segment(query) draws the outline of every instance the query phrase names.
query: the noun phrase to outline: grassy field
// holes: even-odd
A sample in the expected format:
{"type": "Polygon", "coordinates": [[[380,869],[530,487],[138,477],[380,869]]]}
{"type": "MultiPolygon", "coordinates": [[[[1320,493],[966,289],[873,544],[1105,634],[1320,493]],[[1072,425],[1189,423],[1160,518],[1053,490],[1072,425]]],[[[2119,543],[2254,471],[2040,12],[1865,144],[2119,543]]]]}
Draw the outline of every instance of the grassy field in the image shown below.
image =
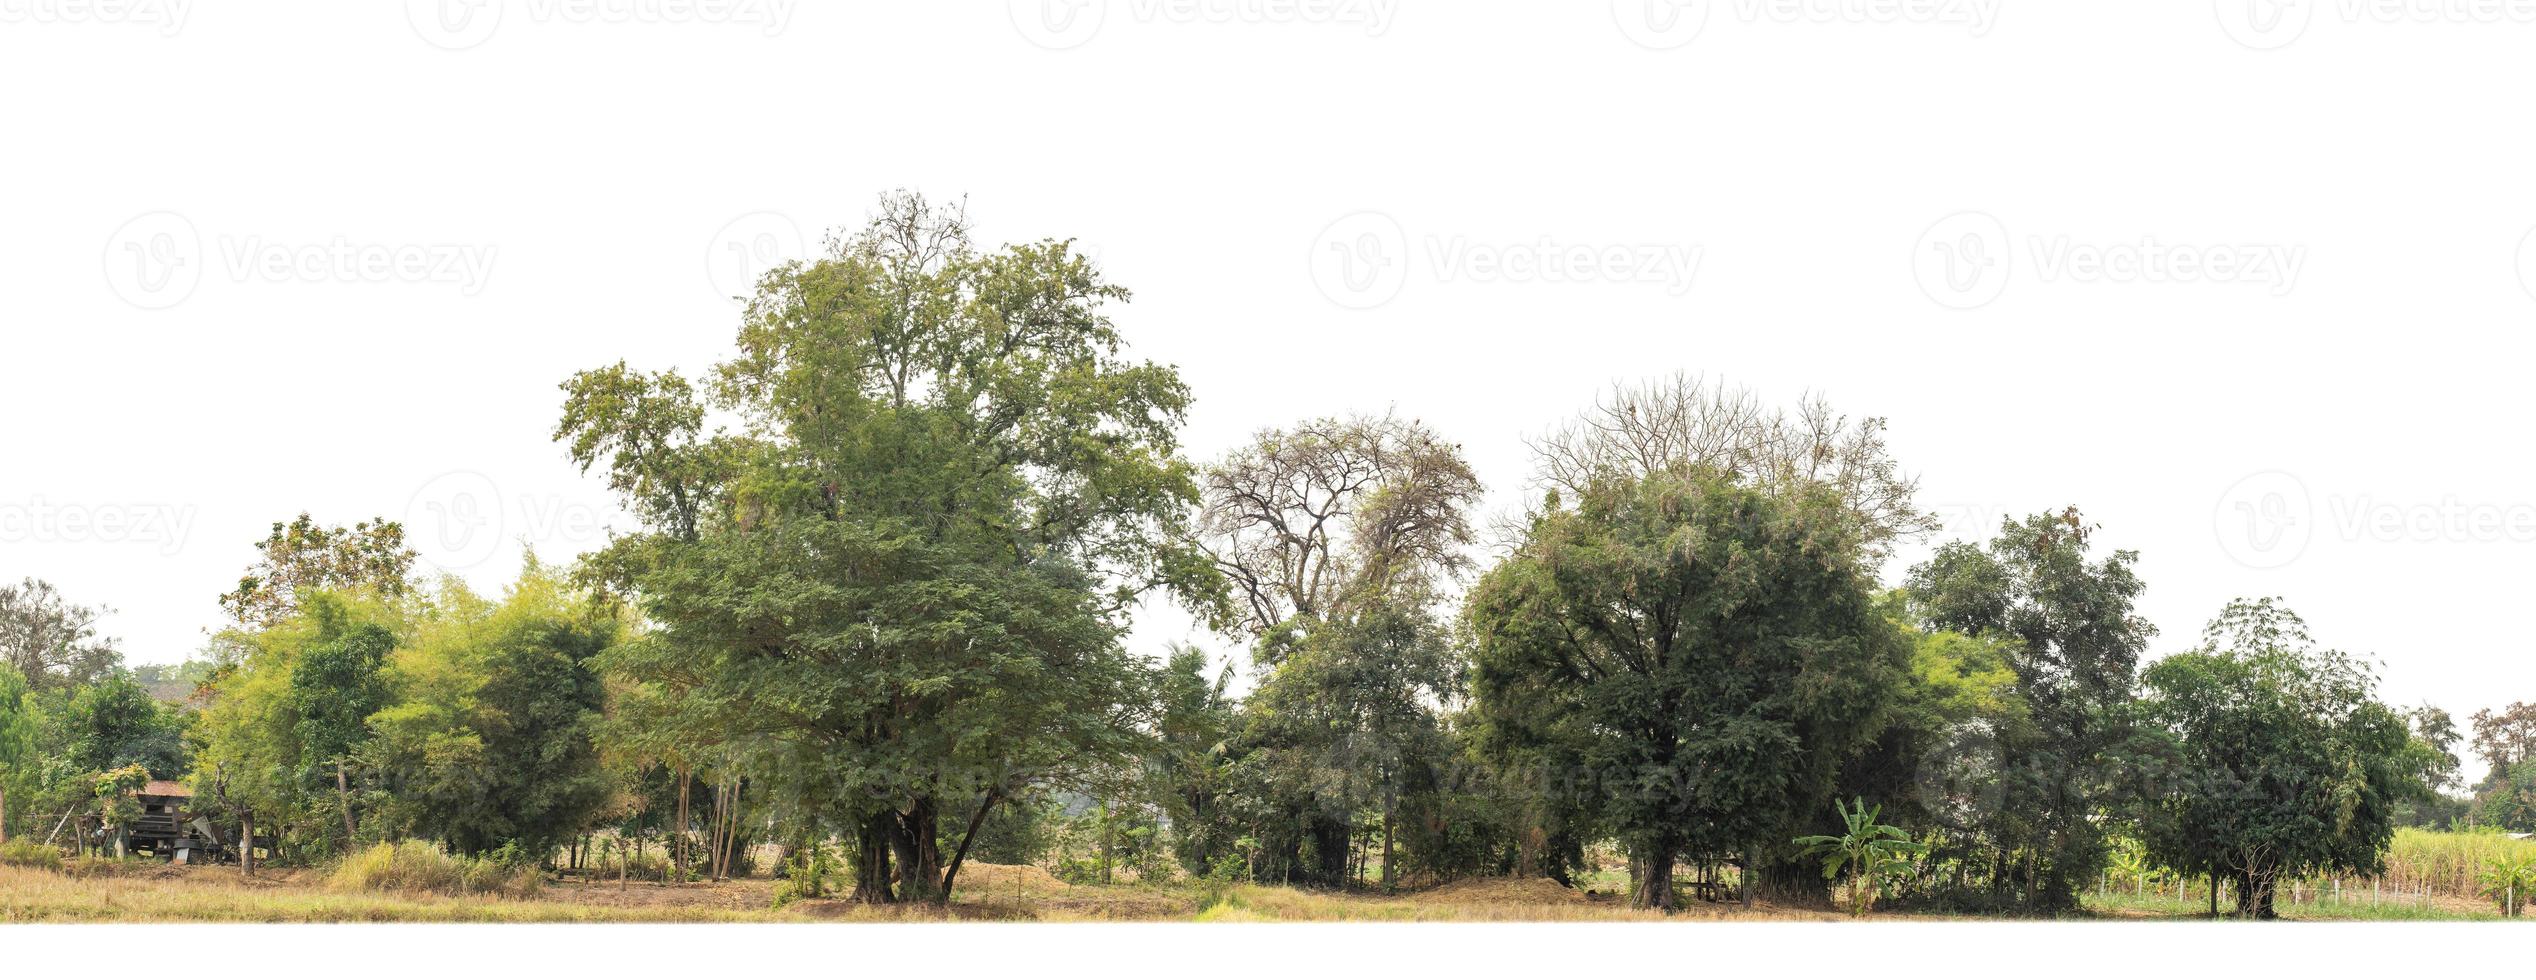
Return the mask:
{"type": "MultiPolygon", "coordinates": [[[[1104,921],[1289,922],[1844,921],[1848,916],[1829,909],[1694,903],[1671,917],[1630,910],[1615,894],[1591,895],[1544,880],[1481,879],[1391,895],[1368,892],[1331,893],[1252,885],[1210,891],[1191,885],[1069,886],[1037,868],[989,865],[964,871],[959,898],[948,908],[867,906],[830,898],[774,907],[775,882],[761,879],[688,885],[549,882],[529,896],[441,895],[346,888],[318,870],[271,871],[246,880],[233,868],[97,863],[54,871],[0,866],[0,922],[583,922],[1104,921]]],[[[2448,896],[2371,904],[2364,893],[2352,900],[2284,903],[2283,917],[2298,920],[2478,920],[2498,917],[2489,903],[2448,896]]],[[[2091,895],[2089,914],[2112,919],[2196,919],[2206,914],[2203,902],[2170,893],[2091,895]]],[[[1877,913],[1871,919],[1934,919],[1939,917],[1877,913]]]]}

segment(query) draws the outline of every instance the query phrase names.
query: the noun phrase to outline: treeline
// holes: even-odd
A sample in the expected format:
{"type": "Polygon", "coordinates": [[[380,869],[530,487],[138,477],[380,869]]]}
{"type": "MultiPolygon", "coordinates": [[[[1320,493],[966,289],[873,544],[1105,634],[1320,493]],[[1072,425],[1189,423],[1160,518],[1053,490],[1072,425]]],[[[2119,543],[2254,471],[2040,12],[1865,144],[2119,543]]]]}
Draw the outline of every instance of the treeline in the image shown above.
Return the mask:
{"type": "Polygon", "coordinates": [[[2193,648],[2150,663],[2135,554],[2103,549],[2075,507],[2005,521],[1990,541],[1946,543],[1889,590],[1877,584],[1897,545],[1935,530],[1875,418],[1845,417],[1817,399],[1777,411],[1750,394],[1685,376],[1622,388],[1536,440],[1522,509],[1490,520],[1462,450],[1421,422],[1396,415],[1316,418],[1268,429],[1220,460],[1190,462],[1177,441],[1192,395],[1173,368],[1130,358],[1103,309],[1129,297],[1065,241],[977,248],[962,212],[902,194],[821,258],[771,271],[746,306],[734,356],[697,377],[614,364],[571,377],[553,437],[622,496],[643,525],[562,571],[535,564],[498,600],[451,582],[417,583],[396,525],[277,524],[258,565],[223,602],[232,615],[190,706],[170,709],[76,642],[20,671],[37,689],[0,703],[28,734],[0,762],[25,811],[64,813],[119,795],[118,770],[189,779],[201,804],[251,824],[289,860],[320,860],[370,842],[417,840],[524,863],[628,867],[655,846],[673,878],[747,873],[757,844],[775,844],[802,893],[821,892],[829,868],[864,902],[947,901],[966,862],[1059,860],[1067,868],[1369,888],[1484,874],[1578,878],[1606,851],[1626,856],[1633,905],[1671,909],[1685,872],[1708,898],[1731,870],[1743,895],[1818,902],[1831,887],[1797,838],[1844,832],[1834,800],[1866,799],[1926,849],[1890,873],[1889,901],[2046,914],[2072,908],[2126,837],[2172,871],[2233,883],[2245,914],[2268,915],[2277,880],[2375,870],[2398,823],[2536,824],[2536,707],[2476,716],[2474,745],[2494,767],[2470,803],[2455,797],[2460,730],[2444,712],[2386,706],[2361,661],[2318,645],[2278,600],[2232,602],[2193,648]],[[1127,650],[1128,615],[1149,600],[1181,604],[1246,655],[1127,650]]]}

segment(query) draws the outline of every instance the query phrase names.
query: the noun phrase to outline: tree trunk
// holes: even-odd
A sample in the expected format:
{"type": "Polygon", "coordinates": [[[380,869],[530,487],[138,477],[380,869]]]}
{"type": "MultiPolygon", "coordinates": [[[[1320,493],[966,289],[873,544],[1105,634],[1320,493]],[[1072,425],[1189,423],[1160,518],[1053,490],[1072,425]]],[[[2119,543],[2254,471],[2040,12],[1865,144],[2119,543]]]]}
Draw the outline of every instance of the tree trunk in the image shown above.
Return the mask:
{"type": "Polygon", "coordinates": [[[993,807],[999,800],[998,791],[990,790],[982,799],[978,809],[973,815],[950,862],[943,874],[939,904],[948,904],[957,875],[966,859],[977,832],[993,807]]]}
{"type": "Polygon", "coordinates": [[[7,823],[7,794],[5,786],[0,786],[0,844],[6,844],[8,840],[7,823]]]}
{"type": "Polygon", "coordinates": [[[1385,893],[1391,893],[1396,885],[1394,849],[1396,800],[1388,793],[1383,817],[1381,858],[1383,862],[1381,884],[1385,893]]]}
{"type": "Polygon", "coordinates": [[[357,841],[356,825],[348,791],[348,775],[344,764],[339,760],[335,767],[336,780],[346,839],[345,850],[348,855],[357,841]]]}
{"type": "Polygon", "coordinates": [[[1676,857],[1670,837],[1660,837],[1632,847],[1630,853],[1631,881],[1631,908],[1636,909],[1650,909],[1672,912],[1676,906],[1673,885],[1673,871],[1676,857]]]}
{"type": "Polygon", "coordinates": [[[251,810],[241,813],[241,840],[240,857],[243,877],[252,877],[255,872],[255,849],[254,818],[251,810]]]}
{"type": "Polygon", "coordinates": [[[856,852],[854,861],[855,885],[851,898],[858,902],[873,904],[888,904],[897,901],[891,883],[892,815],[884,812],[866,817],[856,828],[856,852]]]}
{"type": "Polygon", "coordinates": [[[938,839],[938,817],[934,801],[928,797],[919,797],[904,811],[896,817],[892,844],[896,852],[898,897],[904,901],[941,901],[942,864],[938,839]]]}
{"type": "Polygon", "coordinates": [[[1311,821],[1311,835],[1314,853],[1314,861],[1309,877],[1310,883],[1321,887],[1342,888],[1346,885],[1346,868],[1352,828],[1347,821],[1316,815],[1311,821]]]}
{"type": "Polygon", "coordinates": [[[685,846],[685,836],[690,823],[690,779],[686,770],[682,767],[676,771],[677,797],[674,822],[668,841],[676,881],[683,883],[687,880],[687,854],[685,846]]]}
{"type": "Polygon", "coordinates": [[[1105,886],[1112,884],[1112,816],[1109,802],[1105,799],[1100,802],[1099,824],[1100,883],[1105,886]]]}

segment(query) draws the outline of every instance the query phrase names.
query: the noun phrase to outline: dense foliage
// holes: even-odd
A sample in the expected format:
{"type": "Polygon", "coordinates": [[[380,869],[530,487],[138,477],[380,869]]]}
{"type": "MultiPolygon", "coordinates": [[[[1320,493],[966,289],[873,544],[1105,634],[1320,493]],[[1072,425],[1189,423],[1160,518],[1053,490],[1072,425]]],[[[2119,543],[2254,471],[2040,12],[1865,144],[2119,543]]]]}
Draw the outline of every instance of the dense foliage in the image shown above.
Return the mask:
{"type": "Polygon", "coordinates": [[[0,588],[0,844],[111,849],[152,780],[183,781],[194,814],[244,837],[244,858],[329,864],[358,887],[522,893],[543,867],[676,881],[776,872],[787,899],[948,902],[968,861],[1040,864],[1073,881],[1272,881],[1322,889],[1405,887],[1470,876],[1536,876],[1582,884],[1617,852],[1633,905],[1667,910],[1694,899],[1873,903],[2060,915],[2108,874],[2196,876],[2234,888],[2242,915],[2271,915],[2280,881],[2377,871],[2402,825],[2536,827],[2536,704],[2475,713],[2385,706],[2359,659],[2319,647],[2277,600],[2232,603],[2194,648],[2151,661],[2136,554],[2107,548],[2074,506],[2004,521],[1989,541],[1945,543],[1882,589],[1888,559],[1935,528],[1877,418],[1843,416],[1818,397],[1778,412],[1751,393],[1686,375],[1620,388],[1532,441],[1526,503],[1491,523],[1468,454],[1431,425],[1395,414],[1313,417],[1261,430],[1211,461],[1182,456],[1192,394],[1176,369],[1132,356],[1109,315],[1131,296],[1068,241],[979,247],[963,210],[900,193],[815,259],[778,266],[755,285],[728,358],[693,376],[614,363],[571,376],[551,436],[639,518],[604,548],[556,568],[534,560],[498,595],[417,576],[397,523],[275,522],[221,602],[228,621],[194,662],[129,669],[89,607],[36,580],[0,588]],[[1135,649],[1132,617],[1149,602],[1183,606],[1225,646],[1135,649]],[[2469,787],[2460,743],[2489,766],[2469,787]]]}

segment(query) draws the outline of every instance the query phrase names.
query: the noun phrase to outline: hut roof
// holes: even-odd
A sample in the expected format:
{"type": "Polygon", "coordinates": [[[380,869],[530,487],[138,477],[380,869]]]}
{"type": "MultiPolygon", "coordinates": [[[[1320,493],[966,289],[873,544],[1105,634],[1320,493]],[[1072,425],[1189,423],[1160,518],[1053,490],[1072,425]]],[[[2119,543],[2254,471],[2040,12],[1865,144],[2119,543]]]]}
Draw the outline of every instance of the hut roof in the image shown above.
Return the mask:
{"type": "Polygon", "coordinates": [[[147,796],[181,797],[188,798],[193,796],[192,792],[179,782],[168,780],[152,780],[139,790],[138,795],[147,796]]]}

